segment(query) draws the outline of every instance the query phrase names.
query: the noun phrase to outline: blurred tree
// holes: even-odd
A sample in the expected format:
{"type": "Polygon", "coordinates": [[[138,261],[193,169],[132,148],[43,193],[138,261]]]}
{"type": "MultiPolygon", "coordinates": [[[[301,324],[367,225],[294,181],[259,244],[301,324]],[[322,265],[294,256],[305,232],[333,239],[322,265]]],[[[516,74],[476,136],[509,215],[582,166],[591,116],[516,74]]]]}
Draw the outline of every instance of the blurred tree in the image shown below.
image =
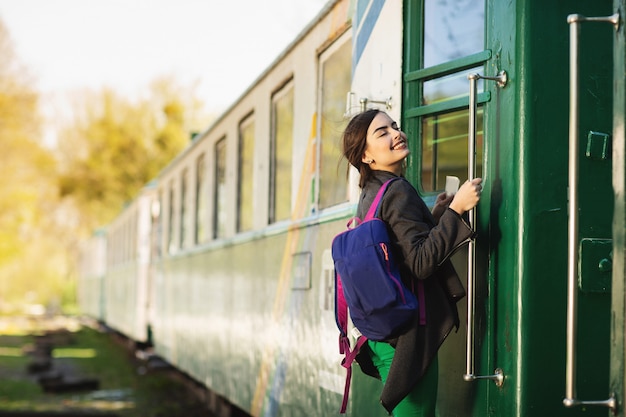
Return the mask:
{"type": "Polygon", "coordinates": [[[57,134],[56,149],[52,150],[43,145],[43,119],[39,114],[39,96],[26,68],[20,63],[4,23],[0,20],[0,155],[2,174],[0,184],[0,311],[10,303],[23,302],[49,304],[65,303],[73,298],[76,253],[81,238],[99,226],[107,223],[119,213],[124,203],[133,199],[140,188],[153,179],[190,141],[191,131],[207,125],[211,117],[203,114],[202,105],[195,95],[195,86],[184,88],[176,84],[172,78],[164,78],[154,81],[143,98],[133,101],[124,98],[109,89],[77,97],[73,110],[74,119],[57,134]]]}
{"type": "Polygon", "coordinates": [[[52,152],[41,144],[42,120],[38,112],[38,95],[33,87],[33,81],[15,53],[12,41],[4,23],[0,21],[0,116],[0,166],[2,173],[0,184],[0,308],[10,301],[19,299],[24,300],[29,293],[31,301],[37,301],[37,289],[44,286],[43,275],[54,275],[54,281],[63,282],[63,268],[51,267],[51,263],[64,264],[63,250],[58,245],[59,230],[56,225],[55,217],[58,212],[56,181],[56,164],[52,152]]]}
{"type": "Polygon", "coordinates": [[[31,120],[37,105],[37,96],[25,86],[24,80],[19,77],[20,71],[9,35],[4,25],[0,21],[0,54],[3,58],[0,62],[0,161],[4,177],[0,184],[0,265],[21,249],[17,243],[22,218],[30,215],[25,212],[18,210],[19,206],[36,197],[31,190],[21,187],[20,177],[30,177],[32,173],[25,170],[21,158],[23,156],[29,156],[27,149],[30,144],[27,138],[35,131],[35,127],[31,120]]]}
{"type": "Polygon", "coordinates": [[[189,144],[194,127],[206,122],[207,118],[198,117],[202,105],[195,97],[193,90],[180,87],[170,77],[154,81],[147,97],[133,102],[106,88],[97,94],[85,94],[82,98],[82,111],[75,114],[75,121],[60,134],[58,146],[61,157],[60,196],[72,201],[85,231],[89,231],[109,222],[120,212],[124,204],[133,199],[141,188],[157,176],[164,167],[189,144]]]}

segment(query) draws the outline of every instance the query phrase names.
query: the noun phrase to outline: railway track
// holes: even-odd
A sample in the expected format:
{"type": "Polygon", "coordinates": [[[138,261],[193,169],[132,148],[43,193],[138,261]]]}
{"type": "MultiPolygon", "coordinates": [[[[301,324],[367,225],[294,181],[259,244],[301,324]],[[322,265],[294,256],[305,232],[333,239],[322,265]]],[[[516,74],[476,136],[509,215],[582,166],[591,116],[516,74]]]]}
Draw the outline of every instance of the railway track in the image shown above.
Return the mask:
{"type": "Polygon", "coordinates": [[[209,409],[206,396],[197,384],[162,361],[143,350],[143,355],[138,355],[134,345],[120,335],[100,326],[96,323],[65,317],[5,317],[0,320],[0,417],[48,417],[77,417],[88,416],[111,417],[163,417],[167,416],[216,417],[209,409]]]}

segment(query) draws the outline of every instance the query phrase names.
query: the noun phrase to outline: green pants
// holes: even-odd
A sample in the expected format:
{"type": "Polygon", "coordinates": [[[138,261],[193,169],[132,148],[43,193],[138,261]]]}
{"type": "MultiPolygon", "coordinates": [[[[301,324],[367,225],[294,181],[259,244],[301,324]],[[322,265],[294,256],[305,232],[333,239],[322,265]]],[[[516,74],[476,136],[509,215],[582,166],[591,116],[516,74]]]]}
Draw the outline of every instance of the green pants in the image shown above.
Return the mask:
{"type": "MultiPolygon", "coordinates": [[[[437,397],[438,379],[438,367],[437,358],[436,358],[429,367],[422,379],[406,397],[397,405],[393,411],[393,417],[435,417],[435,410],[437,397]]],[[[373,363],[377,368],[381,376],[383,385],[386,381],[395,351],[393,347],[387,343],[383,342],[367,341],[372,354],[372,359],[373,363]]]]}

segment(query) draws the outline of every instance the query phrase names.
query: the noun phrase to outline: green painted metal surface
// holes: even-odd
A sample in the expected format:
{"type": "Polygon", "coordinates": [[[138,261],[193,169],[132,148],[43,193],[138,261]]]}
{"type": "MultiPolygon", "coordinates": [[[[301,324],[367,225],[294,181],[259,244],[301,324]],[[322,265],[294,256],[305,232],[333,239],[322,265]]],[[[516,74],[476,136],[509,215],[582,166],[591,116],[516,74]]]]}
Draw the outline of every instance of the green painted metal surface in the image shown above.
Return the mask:
{"type": "MultiPolygon", "coordinates": [[[[307,225],[273,235],[166,260],[159,267],[159,287],[165,290],[156,297],[162,302],[157,307],[169,320],[154,324],[155,340],[165,342],[156,349],[166,353],[167,359],[242,409],[254,415],[292,416],[299,415],[324,416],[337,414],[341,403],[345,373],[338,350],[338,332],[334,319],[332,260],[325,242],[331,242],[335,234],[345,226],[347,216],[329,222],[307,225]]],[[[356,368],[347,416],[381,416],[384,411],[377,401],[381,388],[378,382],[362,375],[356,368]]]]}
{"type": "MultiPolygon", "coordinates": [[[[581,406],[568,409],[562,403],[565,392],[565,341],[567,294],[567,233],[569,28],[566,21],[568,14],[577,13],[589,16],[604,16],[612,13],[611,1],[586,2],[582,1],[559,2],[527,1],[486,1],[486,50],[492,51],[481,72],[492,77],[502,70],[508,72],[509,84],[503,88],[487,82],[484,89],[491,95],[484,105],[484,146],[483,173],[485,188],[478,212],[477,264],[478,268],[477,311],[476,374],[489,375],[497,368],[503,368],[505,379],[502,388],[487,380],[459,382],[464,370],[465,343],[453,340],[442,349],[441,376],[450,383],[440,391],[439,407],[442,415],[467,416],[579,416],[607,415],[606,407],[581,406]]],[[[580,206],[579,239],[607,240],[612,236],[613,196],[611,185],[612,162],[606,156],[606,134],[612,131],[613,32],[610,25],[583,27],[581,38],[580,119],[581,148],[579,152],[580,176],[579,184],[580,206]]],[[[609,397],[610,291],[585,291],[578,294],[577,385],[578,396],[584,400],[603,400],[609,397]]],[[[419,19],[422,8],[420,1],[406,1],[405,73],[413,74],[419,69],[421,37],[419,19]]],[[[419,136],[419,114],[412,109],[420,104],[410,101],[421,94],[419,85],[406,84],[405,91],[405,125],[419,136]]],[[[411,159],[409,178],[419,184],[419,165],[411,159]]],[[[580,279],[582,283],[593,283],[596,274],[585,269],[580,279]]],[[[595,248],[583,250],[584,265],[595,248]]]]}
{"type": "Polygon", "coordinates": [[[625,136],[626,96],[626,35],[623,22],[625,17],[626,4],[625,0],[614,0],[613,11],[620,11],[622,24],[616,33],[613,48],[614,65],[613,130],[613,175],[612,180],[614,195],[613,239],[612,292],[612,326],[610,363],[611,367],[610,390],[618,400],[618,409],[617,416],[622,417],[626,414],[624,403],[626,396],[624,381],[626,377],[624,363],[626,356],[625,338],[626,292],[626,187],[626,143],[625,136]]]}

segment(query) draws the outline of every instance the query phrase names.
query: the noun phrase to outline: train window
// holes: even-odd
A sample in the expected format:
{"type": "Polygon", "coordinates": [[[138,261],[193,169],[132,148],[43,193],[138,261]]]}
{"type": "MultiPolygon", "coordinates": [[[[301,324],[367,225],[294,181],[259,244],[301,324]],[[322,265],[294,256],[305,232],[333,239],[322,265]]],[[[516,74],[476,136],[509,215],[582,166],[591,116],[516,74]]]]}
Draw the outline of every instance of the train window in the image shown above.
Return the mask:
{"type": "Polygon", "coordinates": [[[153,248],[155,257],[159,260],[162,256],[162,231],[163,231],[161,219],[162,193],[159,189],[156,200],[152,202],[151,207],[152,224],[153,240],[153,248]]]}
{"type": "Polygon", "coordinates": [[[196,244],[203,243],[206,239],[207,230],[206,223],[206,202],[207,204],[206,182],[205,155],[203,154],[198,157],[196,164],[196,176],[195,199],[195,233],[194,240],[196,244]]]}
{"type": "MultiPolygon", "coordinates": [[[[467,142],[469,113],[467,109],[422,117],[421,178],[421,183],[423,191],[435,191],[444,189],[447,175],[467,178],[468,155],[467,142]]],[[[482,164],[483,134],[483,125],[482,108],[479,108],[477,113],[476,158],[477,172],[481,172],[482,164]]]]}
{"type": "Polygon", "coordinates": [[[225,237],[226,219],[226,139],[225,137],[216,142],[214,150],[215,172],[215,190],[213,230],[213,236],[215,239],[225,237]]]}
{"type": "MultiPolygon", "coordinates": [[[[457,72],[451,75],[428,80],[423,83],[423,105],[434,104],[454,98],[467,95],[469,90],[469,82],[467,76],[471,73],[476,73],[481,71],[480,67],[476,67],[471,69],[457,72]]],[[[483,92],[484,83],[482,79],[477,80],[477,92],[483,92]]]]}
{"type": "Polygon", "coordinates": [[[115,232],[116,238],[115,237],[116,243],[116,249],[113,261],[113,265],[117,265],[123,262],[124,252],[124,242],[122,230],[121,228],[117,227],[115,232]]]}
{"type": "MultiPolygon", "coordinates": [[[[412,48],[408,50],[404,60],[404,126],[406,131],[419,139],[417,158],[409,159],[410,169],[408,175],[420,185],[421,192],[437,192],[444,189],[446,176],[453,175],[463,180],[467,178],[468,160],[467,142],[469,113],[467,107],[469,88],[468,73],[482,72],[482,67],[490,55],[484,50],[485,10],[485,0],[414,0],[417,7],[411,7],[405,30],[405,39],[412,48]],[[409,42],[420,38],[423,42],[409,42]]],[[[477,175],[481,176],[482,164],[483,124],[482,108],[479,108],[477,119],[477,175]]],[[[484,83],[480,80],[478,84],[479,104],[484,100],[484,83]]]]}
{"type": "Polygon", "coordinates": [[[320,142],[319,193],[319,207],[323,209],[344,202],[348,200],[348,190],[345,174],[347,170],[347,161],[342,157],[341,148],[341,135],[347,123],[344,117],[346,92],[350,91],[351,81],[352,44],[346,38],[344,42],[337,42],[321,56],[321,95],[320,100],[321,104],[320,115],[320,142]]]}
{"type": "Polygon", "coordinates": [[[125,224],[122,224],[119,230],[120,249],[119,257],[117,261],[118,265],[126,262],[129,257],[128,254],[128,250],[129,244],[127,236],[127,228],[125,224]]]}
{"type": "Polygon", "coordinates": [[[109,232],[109,236],[110,236],[107,243],[107,264],[110,266],[115,264],[116,253],[117,251],[115,250],[116,246],[115,244],[117,240],[117,235],[114,230],[110,230],[109,232]]]}
{"type": "Polygon", "coordinates": [[[168,205],[167,203],[168,211],[168,228],[167,243],[168,253],[174,253],[176,249],[175,245],[174,236],[174,230],[175,208],[175,195],[174,186],[173,182],[170,182],[168,194],[168,205]]]}
{"type": "Polygon", "coordinates": [[[113,251],[113,246],[112,246],[115,236],[112,230],[108,231],[107,241],[106,246],[107,244],[106,257],[106,263],[107,267],[112,265],[113,251]]]}
{"type": "Polygon", "coordinates": [[[254,170],[253,166],[254,148],[254,118],[250,116],[240,123],[239,130],[239,165],[238,188],[237,223],[237,232],[252,230],[253,226],[253,176],[254,170]]]}
{"type": "Polygon", "coordinates": [[[484,50],[484,34],[485,4],[484,0],[452,0],[448,1],[434,0],[424,0],[424,67],[430,67],[484,50]]]}
{"type": "Polygon", "coordinates": [[[126,228],[127,235],[125,240],[130,243],[128,243],[128,257],[126,260],[130,261],[136,258],[138,254],[137,237],[138,226],[139,208],[133,211],[130,221],[126,228]]]}
{"type": "MultiPolygon", "coordinates": [[[[468,56],[484,49],[484,0],[462,0],[441,2],[437,0],[424,0],[424,32],[423,67],[430,67],[468,56]]],[[[433,191],[442,190],[445,186],[445,177],[450,174],[462,178],[467,178],[467,153],[468,109],[426,115],[421,120],[422,143],[421,162],[421,183],[423,191],[433,191]]],[[[473,68],[438,77],[423,82],[423,104],[428,105],[443,102],[468,94],[469,83],[466,76],[471,72],[478,72],[481,68],[473,68]]],[[[477,116],[477,172],[481,169],[482,153],[482,110],[477,116]]],[[[482,91],[482,81],[477,87],[482,91]]]]}
{"type": "Polygon", "coordinates": [[[120,227],[115,227],[115,251],[113,255],[112,261],[112,265],[116,265],[120,264],[123,260],[124,251],[124,242],[120,227]]]}
{"type": "Polygon", "coordinates": [[[180,222],[179,247],[182,248],[186,247],[187,244],[188,228],[189,223],[187,218],[189,214],[188,205],[188,186],[189,178],[188,170],[186,169],[182,171],[181,180],[181,186],[180,209],[180,222]]]}
{"type": "Polygon", "coordinates": [[[127,221],[122,223],[119,230],[120,238],[120,243],[121,249],[120,258],[118,263],[121,264],[127,261],[130,257],[130,242],[128,238],[129,233],[128,232],[128,224],[129,218],[127,221]]]}
{"type": "Polygon", "coordinates": [[[270,149],[270,198],[269,223],[289,219],[291,212],[292,167],[293,131],[293,117],[294,95],[293,84],[291,81],[272,96],[272,127],[270,149]]]}

